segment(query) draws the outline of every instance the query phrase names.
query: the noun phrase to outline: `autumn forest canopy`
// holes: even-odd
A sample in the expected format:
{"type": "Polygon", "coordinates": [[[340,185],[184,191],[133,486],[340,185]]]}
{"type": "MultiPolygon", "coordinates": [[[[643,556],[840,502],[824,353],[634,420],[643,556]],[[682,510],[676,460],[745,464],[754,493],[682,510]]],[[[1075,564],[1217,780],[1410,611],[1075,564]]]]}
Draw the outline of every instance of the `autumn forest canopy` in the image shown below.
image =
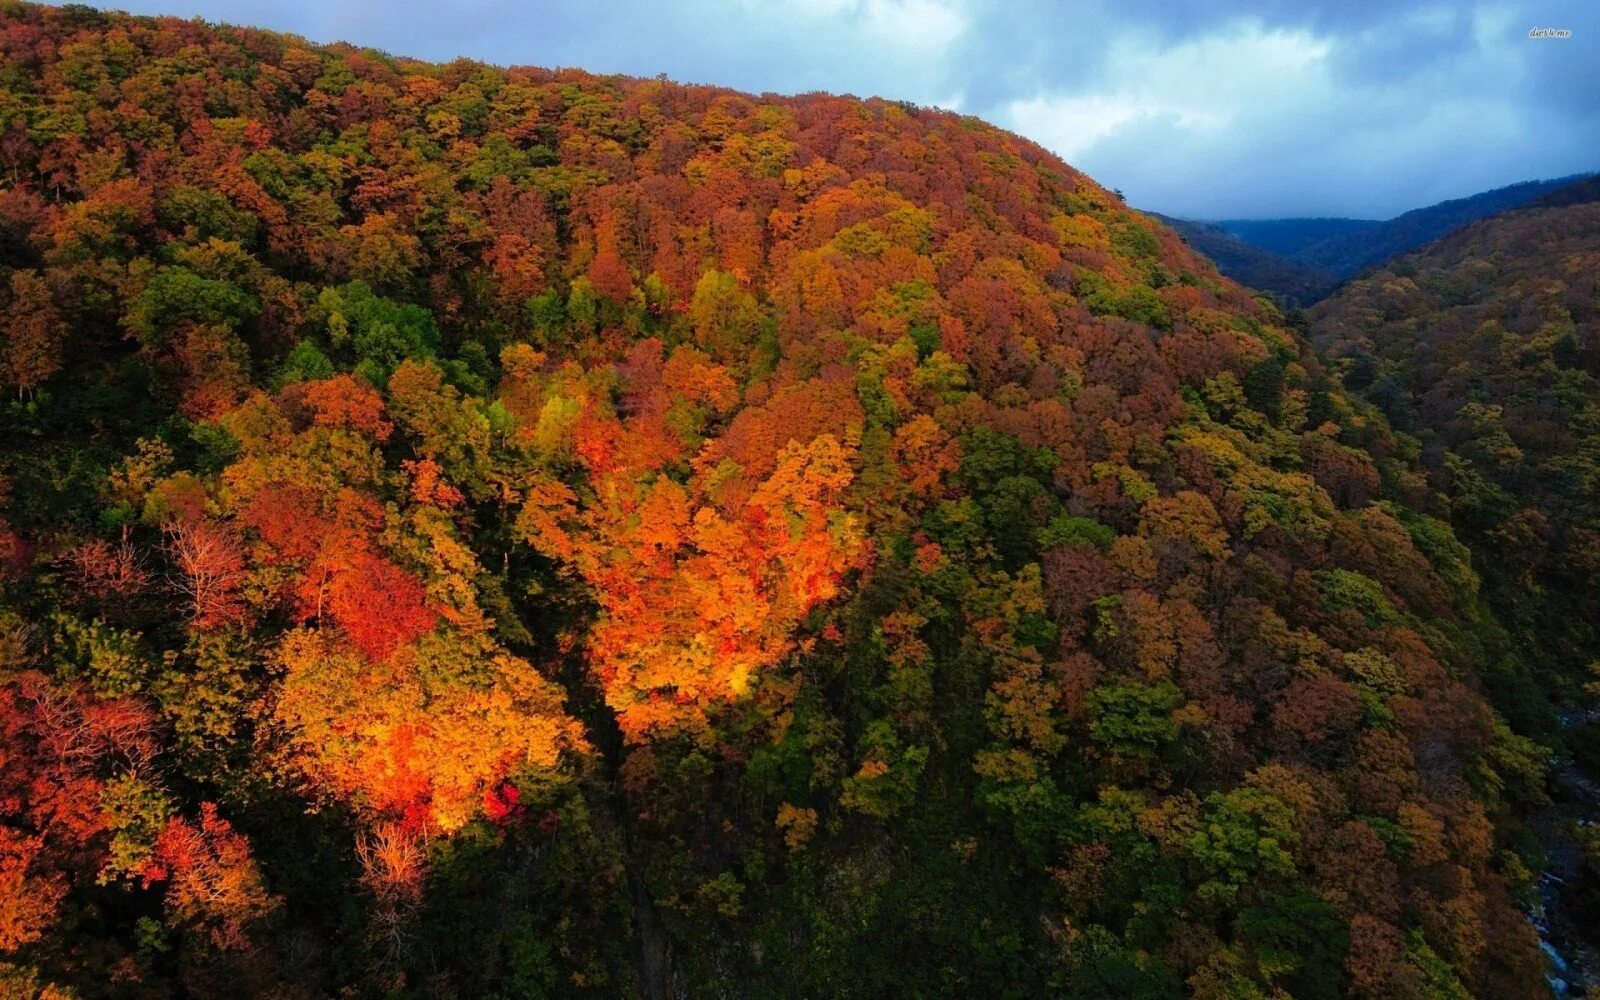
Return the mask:
{"type": "MultiPolygon", "coordinates": [[[[1549,767],[1600,765],[1595,727],[1561,725],[1593,704],[1600,537],[1595,204],[1562,207],[1563,286],[1518,252],[1406,263],[1293,318],[1222,276],[1175,233],[1033,143],[970,117],[876,99],[768,96],[571,71],[427,63],[253,30],[7,2],[0,6],[0,995],[26,997],[877,997],[1522,998],[1545,992],[1548,961],[1531,920],[1546,848],[1529,823],[1559,793],[1549,767]]],[[[1589,884],[1576,882],[1574,911],[1600,917],[1600,839],[1589,884]]]]}

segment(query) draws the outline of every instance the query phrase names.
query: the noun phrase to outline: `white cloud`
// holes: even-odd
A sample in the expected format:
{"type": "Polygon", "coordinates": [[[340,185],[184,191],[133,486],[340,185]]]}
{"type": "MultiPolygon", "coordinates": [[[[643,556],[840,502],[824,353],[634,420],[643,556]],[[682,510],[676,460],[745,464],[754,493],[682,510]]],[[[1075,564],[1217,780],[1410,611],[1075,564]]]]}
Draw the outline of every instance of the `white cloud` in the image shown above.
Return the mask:
{"type": "Polygon", "coordinates": [[[1098,70],[1072,89],[1045,87],[1001,104],[998,120],[1052,149],[1103,183],[1120,188],[1138,206],[1179,215],[1218,217],[1329,214],[1384,217],[1428,203],[1518,181],[1594,168],[1593,125],[1562,125],[1572,117],[1555,108],[1531,106],[1521,86],[1532,57],[1513,20],[1500,13],[1478,13],[1459,20],[1434,11],[1398,12],[1390,23],[1344,35],[1268,27],[1246,20],[1168,44],[1129,32],[1113,39],[1098,70]]]}
{"type": "Polygon", "coordinates": [[[814,23],[811,27],[841,29],[847,33],[864,33],[872,44],[907,50],[921,51],[930,58],[936,58],[963,35],[970,22],[964,7],[951,0],[794,0],[785,8],[760,0],[739,0],[739,6],[753,16],[782,18],[786,13],[814,23]]]}
{"type": "Polygon", "coordinates": [[[1162,114],[1161,109],[1131,99],[1092,94],[1081,96],[1055,97],[1036,97],[1012,101],[1006,111],[1009,125],[1017,131],[1034,139],[1070,161],[1137,119],[1162,114]]]}
{"type": "Polygon", "coordinates": [[[865,0],[862,20],[878,39],[905,48],[923,50],[932,56],[945,49],[961,37],[968,24],[965,14],[956,6],[936,0],[865,0]]]}
{"type": "Polygon", "coordinates": [[[1070,159],[1083,155],[1126,129],[1160,122],[1175,130],[1191,133],[1216,133],[1263,105],[1279,105],[1326,90],[1325,62],[1332,45],[1303,31],[1266,31],[1258,25],[1242,25],[1227,34],[1210,35],[1164,47],[1134,37],[1112,44],[1104,67],[1091,92],[1075,94],[1040,94],[1010,101],[1001,112],[1004,122],[1070,159]]]}

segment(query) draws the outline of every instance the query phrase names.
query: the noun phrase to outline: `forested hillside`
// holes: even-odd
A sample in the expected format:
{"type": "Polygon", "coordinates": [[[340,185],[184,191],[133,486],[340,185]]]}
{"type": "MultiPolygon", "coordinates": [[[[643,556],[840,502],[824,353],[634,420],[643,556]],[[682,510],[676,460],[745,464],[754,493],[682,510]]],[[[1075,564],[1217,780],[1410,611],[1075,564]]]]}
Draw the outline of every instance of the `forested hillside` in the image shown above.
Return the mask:
{"type": "MultiPolygon", "coordinates": [[[[1600,687],[1600,313],[1600,187],[1591,179],[1551,193],[1532,206],[1473,224],[1415,254],[1396,259],[1319,306],[1312,315],[1314,337],[1343,371],[1344,382],[1383,408],[1393,425],[1416,436],[1420,458],[1460,537],[1472,545],[1488,602],[1540,684],[1500,699],[1522,726],[1575,761],[1578,771],[1561,789],[1580,819],[1591,818],[1596,802],[1588,776],[1600,772],[1600,719],[1592,708],[1600,687]],[[1536,691],[1548,692],[1566,726],[1559,731],[1536,691]]],[[[1600,837],[1580,825],[1552,830],[1557,856],[1567,856],[1559,895],[1589,948],[1600,945],[1600,837]]]]}
{"type": "Polygon", "coordinates": [[[1531,207],[1478,222],[1415,254],[1397,258],[1312,311],[1312,334],[1343,371],[1344,383],[1381,406],[1394,426],[1418,437],[1423,465],[1450,507],[1457,531],[1477,550],[1496,612],[1538,656],[1533,665],[1546,675],[1546,687],[1576,705],[1588,665],[1600,656],[1600,387],[1600,305],[1595,282],[1600,263],[1600,190],[1590,181],[1553,194],[1550,207],[1531,207]]]}
{"type": "Polygon", "coordinates": [[[1544,990],[1545,960],[1525,913],[1541,858],[1520,817],[1544,802],[1546,750],[1494,708],[1531,685],[1449,523],[1452,493],[1373,409],[1346,396],[1273,307],[1228,282],[1164,228],[1039,147],[973,119],[879,100],[769,97],[569,71],[426,63],[255,31],[7,3],[0,11],[0,474],[0,983],[24,997],[633,996],[1528,997],[1544,990]]]}

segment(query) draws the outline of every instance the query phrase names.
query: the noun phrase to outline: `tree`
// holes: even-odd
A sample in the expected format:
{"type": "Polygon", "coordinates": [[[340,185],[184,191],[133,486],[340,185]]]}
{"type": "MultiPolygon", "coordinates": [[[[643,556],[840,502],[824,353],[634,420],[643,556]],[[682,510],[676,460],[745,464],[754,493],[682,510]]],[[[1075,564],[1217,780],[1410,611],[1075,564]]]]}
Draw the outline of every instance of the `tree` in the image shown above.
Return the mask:
{"type": "Polygon", "coordinates": [[[732,274],[724,271],[710,270],[703,274],[696,285],[689,309],[696,343],[717,360],[724,363],[741,361],[751,346],[761,315],[754,298],[740,286],[739,280],[732,274]]]}
{"type": "Polygon", "coordinates": [[[245,609],[241,596],[245,563],[242,549],[228,526],[206,518],[180,515],[164,524],[167,553],[178,572],[174,585],[188,598],[190,623],[194,628],[204,631],[236,624],[244,619],[245,609]]]}
{"type": "Polygon", "coordinates": [[[286,636],[276,656],[284,674],[273,712],[295,750],[294,765],[325,791],[352,804],[374,830],[389,822],[418,835],[449,834],[482,813],[487,792],[525,770],[553,771],[564,754],[584,750],[580,727],[563,712],[561,691],[538,674],[527,662],[503,653],[487,652],[464,636],[442,637],[405,656],[373,662],[324,633],[302,628],[286,636]]]}
{"type": "Polygon", "coordinates": [[[174,816],[162,831],[141,874],[146,884],[165,883],[165,905],[177,922],[194,924],[204,929],[214,947],[236,951],[249,946],[251,927],[272,914],[280,902],[267,893],[247,840],[219,815],[215,803],[202,803],[198,823],[174,816]]]}
{"type": "Polygon", "coordinates": [[[569,491],[552,490],[531,499],[518,520],[523,536],[553,558],[571,558],[593,588],[605,614],[594,629],[590,645],[593,669],[630,740],[704,725],[706,712],[714,703],[744,697],[761,672],[793,648],[792,630],[812,608],[834,597],[843,574],[859,559],[864,547],[856,521],[834,509],[835,500],[852,479],[850,450],[828,435],[805,445],[793,441],[779,452],[773,472],[740,507],[725,512],[699,495],[705,479],[697,479],[694,495],[668,478],[656,478],[651,486],[628,485],[636,470],[613,469],[602,495],[611,502],[582,512],[569,491]]]}
{"type": "Polygon", "coordinates": [[[16,269],[10,276],[10,296],[5,305],[3,365],[3,379],[17,389],[19,397],[30,394],[61,368],[63,344],[67,328],[56,307],[48,286],[36,273],[16,269]]]}

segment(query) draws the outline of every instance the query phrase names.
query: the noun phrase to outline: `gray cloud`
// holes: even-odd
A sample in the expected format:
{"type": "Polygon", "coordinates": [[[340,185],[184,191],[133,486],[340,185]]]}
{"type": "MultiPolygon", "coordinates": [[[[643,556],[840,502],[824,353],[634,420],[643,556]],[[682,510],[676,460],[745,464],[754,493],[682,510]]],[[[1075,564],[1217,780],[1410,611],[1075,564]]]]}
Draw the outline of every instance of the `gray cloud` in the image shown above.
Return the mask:
{"type": "Polygon", "coordinates": [[[1415,0],[1203,0],[1179,5],[1162,0],[742,0],[472,0],[443,4],[335,0],[125,0],[134,12],[174,14],[288,30],[318,41],[344,40],[430,60],[467,56],[494,63],[559,65],[787,93],[828,90],[958,107],[1034,138],[1145,208],[1200,217],[1341,214],[1383,217],[1426,203],[1520,180],[1600,169],[1600,6],[1589,0],[1514,0],[1466,5],[1415,0]],[[1529,39],[1535,26],[1571,28],[1571,39],[1529,39]]]}

